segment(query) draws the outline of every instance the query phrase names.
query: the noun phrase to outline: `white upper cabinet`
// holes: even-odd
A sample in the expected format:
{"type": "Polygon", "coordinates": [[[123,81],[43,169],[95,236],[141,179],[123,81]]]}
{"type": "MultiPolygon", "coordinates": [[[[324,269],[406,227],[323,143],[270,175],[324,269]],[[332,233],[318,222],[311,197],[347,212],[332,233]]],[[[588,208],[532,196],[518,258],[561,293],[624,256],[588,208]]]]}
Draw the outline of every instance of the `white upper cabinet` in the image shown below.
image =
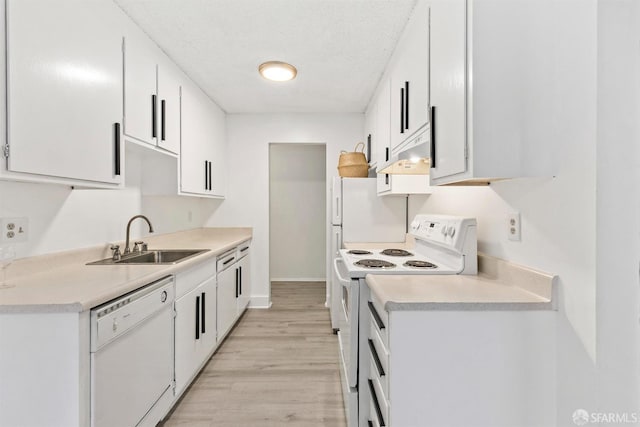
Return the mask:
{"type": "Polygon", "coordinates": [[[182,109],[182,126],[180,168],[180,193],[182,194],[224,198],[226,187],[226,167],[224,162],[226,153],[226,130],[225,113],[194,84],[189,82],[182,87],[181,105],[182,109]]]}
{"type": "Polygon", "coordinates": [[[430,104],[432,108],[432,158],[431,183],[437,185],[457,183],[485,183],[495,179],[552,175],[551,138],[546,137],[555,130],[541,125],[549,115],[548,106],[540,99],[553,99],[557,97],[547,77],[559,73],[554,62],[547,59],[562,54],[554,50],[558,43],[552,15],[533,0],[522,0],[513,4],[488,0],[429,0],[430,12],[430,104]]]}
{"type": "Polygon", "coordinates": [[[377,163],[377,153],[376,148],[378,136],[377,133],[377,116],[378,104],[377,99],[371,100],[371,102],[365,113],[365,131],[364,140],[366,148],[367,162],[369,163],[369,167],[375,167],[377,163]]]}
{"type": "Polygon", "coordinates": [[[125,82],[124,97],[124,133],[129,137],[176,154],[179,153],[180,139],[180,88],[183,77],[179,69],[138,29],[129,31],[125,40],[124,69],[125,82]]]}
{"type": "Polygon", "coordinates": [[[428,9],[426,3],[421,0],[416,5],[395,50],[391,61],[389,73],[391,80],[391,146],[392,150],[403,142],[410,136],[426,125],[429,119],[428,92],[428,9]]]}
{"type": "MultiPolygon", "coordinates": [[[[374,98],[376,109],[375,137],[377,146],[378,168],[391,158],[393,149],[404,141],[409,135],[426,126],[426,115],[427,107],[423,108],[422,115],[417,114],[417,107],[418,103],[426,105],[426,88],[428,79],[425,71],[426,67],[422,59],[409,58],[409,52],[413,52],[420,56],[420,46],[423,50],[426,45],[424,34],[428,32],[423,28],[417,28],[423,17],[426,23],[426,9],[423,2],[418,4],[412,16],[398,46],[399,51],[394,54],[386,73],[378,88],[374,98]],[[409,118],[407,123],[406,116],[407,110],[400,107],[400,94],[407,102],[406,91],[409,87],[409,118]],[[400,124],[408,124],[404,133],[400,133],[400,124]],[[419,62],[425,67],[418,67],[421,72],[412,71],[419,62]],[[405,114],[405,118],[401,120],[400,114],[401,110],[405,114]],[[393,79],[399,75],[405,77],[393,79]],[[398,90],[394,90],[394,81],[398,90]]],[[[377,173],[377,194],[382,195],[427,194],[431,192],[428,175],[396,175],[377,173]]]]}
{"type": "Polygon", "coordinates": [[[128,34],[125,40],[124,49],[124,131],[125,135],[155,146],[157,137],[157,64],[156,59],[157,55],[156,46],[142,34],[136,37],[128,34]]]}
{"type": "Polygon", "coordinates": [[[123,148],[120,142],[122,115],[122,13],[111,0],[94,0],[80,1],[64,0],[53,2],[49,0],[7,0],[7,116],[9,155],[6,169],[1,172],[9,178],[24,177],[28,180],[54,181],[90,186],[116,186],[121,183],[124,170],[123,148]]]}
{"type": "Polygon", "coordinates": [[[430,17],[430,84],[431,88],[430,101],[434,121],[432,132],[432,145],[436,150],[432,155],[432,166],[431,173],[434,184],[442,183],[449,177],[464,174],[467,170],[466,145],[466,43],[465,38],[466,0],[448,0],[446,1],[435,1],[431,4],[430,17]]]}
{"type": "MultiPolygon", "coordinates": [[[[391,111],[390,96],[391,84],[388,78],[385,78],[380,84],[376,94],[377,110],[377,137],[378,167],[390,159],[391,152],[391,133],[390,129],[391,111]]],[[[377,188],[378,194],[391,191],[391,176],[388,174],[377,174],[377,188]]]]}
{"type": "Polygon", "coordinates": [[[181,117],[180,102],[180,96],[181,86],[184,79],[182,72],[166,56],[162,55],[159,62],[157,72],[159,119],[158,117],[157,144],[159,148],[178,154],[180,149],[180,121],[181,117]]]}

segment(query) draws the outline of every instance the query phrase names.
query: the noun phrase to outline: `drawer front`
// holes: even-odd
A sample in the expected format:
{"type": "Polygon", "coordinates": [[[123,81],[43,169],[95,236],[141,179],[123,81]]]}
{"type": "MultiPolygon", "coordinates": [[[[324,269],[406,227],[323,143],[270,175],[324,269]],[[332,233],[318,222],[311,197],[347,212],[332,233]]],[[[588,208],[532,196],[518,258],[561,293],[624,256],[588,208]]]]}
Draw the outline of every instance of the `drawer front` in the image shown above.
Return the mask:
{"type": "Polygon", "coordinates": [[[389,410],[388,405],[381,393],[380,388],[380,384],[374,379],[369,378],[368,383],[370,399],[369,405],[370,407],[369,421],[375,426],[388,426],[388,418],[389,410]]]}
{"type": "Polygon", "coordinates": [[[250,240],[239,245],[236,250],[236,259],[239,260],[250,253],[250,240]]]}
{"type": "Polygon", "coordinates": [[[217,259],[217,271],[218,273],[228,268],[237,262],[237,248],[228,251],[221,255],[217,259]]]}
{"type": "Polygon", "coordinates": [[[216,262],[214,259],[210,259],[201,263],[186,271],[177,273],[175,277],[176,287],[176,299],[185,295],[198,286],[203,282],[216,275],[216,262]]]}
{"type": "Polygon", "coordinates": [[[388,371],[384,368],[377,362],[372,351],[370,358],[369,377],[378,382],[380,386],[380,393],[378,396],[379,399],[389,402],[389,385],[388,377],[389,379],[388,371]]]}
{"type": "Polygon", "coordinates": [[[379,311],[379,305],[377,305],[372,301],[368,301],[368,308],[370,316],[370,321],[372,328],[379,336],[385,348],[387,349],[389,348],[388,331],[388,316],[386,311],[379,311]]]}

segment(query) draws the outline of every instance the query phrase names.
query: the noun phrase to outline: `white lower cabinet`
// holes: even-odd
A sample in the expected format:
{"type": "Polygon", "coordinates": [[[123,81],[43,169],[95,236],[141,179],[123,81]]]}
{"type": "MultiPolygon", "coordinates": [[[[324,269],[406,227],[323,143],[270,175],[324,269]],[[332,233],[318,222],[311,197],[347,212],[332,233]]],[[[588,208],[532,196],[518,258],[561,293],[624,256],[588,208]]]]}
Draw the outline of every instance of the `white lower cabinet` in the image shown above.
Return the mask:
{"type": "Polygon", "coordinates": [[[218,343],[224,339],[235,323],[249,305],[250,297],[250,240],[243,243],[234,249],[230,250],[218,257],[217,265],[218,289],[218,308],[217,312],[218,320],[218,343]]]}
{"type": "Polygon", "coordinates": [[[237,270],[238,284],[237,313],[238,316],[242,315],[248,306],[250,299],[250,283],[251,285],[250,276],[250,247],[248,243],[237,248],[237,252],[239,260],[236,267],[237,270]]]}
{"type": "Polygon", "coordinates": [[[237,317],[237,310],[238,282],[237,271],[234,266],[236,260],[234,251],[231,256],[219,260],[218,265],[224,264],[223,270],[218,269],[218,308],[217,312],[218,330],[218,343],[224,339],[231,328],[237,317]],[[225,266],[224,262],[229,262],[225,266]]]}
{"type": "Polygon", "coordinates": [[[361,328],[367,339],[360,357],[360,409],[365,416],[361,421],[364,425],[401,427],[416,426],[451,426],[534,427],[555,424],[554,371],[554,311],[500,310],[387,310],[372,294],[367,304],[361,305],[368,323],[361,328]]]}
{"type": "Polygon", "coordinates": [[[215,263],[211,262],[205,265],[177,275],[176,280],[177,295],[181,295],[176,299],[175,306],[176,315],[175,320],[175,395],[179,396],[189,384],[201,367],[212,354],[217,342],[216,337],[217,301],[215,263]]]}

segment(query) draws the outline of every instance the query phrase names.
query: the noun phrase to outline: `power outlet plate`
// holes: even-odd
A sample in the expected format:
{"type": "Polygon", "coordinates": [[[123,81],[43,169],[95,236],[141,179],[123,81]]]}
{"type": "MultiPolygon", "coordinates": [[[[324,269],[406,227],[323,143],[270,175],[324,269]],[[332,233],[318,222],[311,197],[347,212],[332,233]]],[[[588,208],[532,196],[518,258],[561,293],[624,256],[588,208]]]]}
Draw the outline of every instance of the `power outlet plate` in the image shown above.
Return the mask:
{"type": "Polygon", "coordinates": [[[510,213],[507,218],[507,231],[508,239],[512,241],[521,241],[521,226],[520,213],[510,213]]]}
{"type": "Polygon", "coordinates": [[[13,243],[26,242],[28,239],[28,218],[24,217],[15,217],[11,218],[0,218],[0,241],[3,243],[13,243]]]}

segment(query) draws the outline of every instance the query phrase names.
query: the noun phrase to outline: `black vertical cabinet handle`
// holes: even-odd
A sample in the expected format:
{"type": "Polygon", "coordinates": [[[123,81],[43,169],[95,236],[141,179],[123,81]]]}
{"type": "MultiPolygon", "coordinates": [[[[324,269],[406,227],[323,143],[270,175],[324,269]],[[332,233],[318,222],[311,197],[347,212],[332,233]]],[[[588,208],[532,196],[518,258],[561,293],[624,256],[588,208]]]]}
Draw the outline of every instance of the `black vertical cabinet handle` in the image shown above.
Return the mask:
{"type": "Polygon", "coordinates": [[[404,123],[405,117],[405,89],[401,87],[400,92],[401,99],[400,104],[400,133],[404,133],[405,127],[405,121],[404,123]]]}
{"type": "Polygon", "coordinates": [[[385,174],[385,185],[389,185],[389,174],[385,174]]]}
{"type": "Polygon", "coordinates": [[[239,270],[237,267],[235,271],[236,275],[236,293],[235,297],[238,298],[239,294],[239,270]]]}
{"type": "Polygon", "coordinates": [[[198,295],[196,298],[196,303],[195,324],[195,338],[197,341],[200,337],[200,298],[198,295]]]}
{"type": "Polygon", "coordinates": [[[404,121],[405,129],[408,130],[410,126],[409,125],[409,81],[405,81],[405,116],[404,121]]]}
{"type": "Polygon", "coordinates": [[[206,306],[205,301],[205,297],[206,293],[202,291],[201,296],[201,333],[205,335],[206,330],[205,323],[206,318],[205,309],[206,306]]]}
{"type": "Polygon", "coordinates": [[[114,123],[114,145],[115,155],[114,174],[117,176],[121,175],[121,140],[120,123],[114,123]]]}
{"type": "Polygon", "coordinates": [[[385,161],[388,161],[389,159],[389,147],[385,147],[385,161]]]}
{"type": "Polygon", "coordinates": [[[239,269],[239,294],[242,295],[242,266],[240,266],[239,269]]]}
{"type": "Polygon", "coordinates": [[[430,153],[431,163],[430,167],[435,169],[436,165],[436,106],[431,106],[430,130],[430,153]]]}
{"type": "Polygon", "coordinates": [[[369,163],[371,160],[371,151],[372,135],[370,134],[368,134],[367,139],[367,156],[366,158],[369,163]]]}
{"type": "Polygon", "coordinates": [[[205,160],[204,163],[205,171],[204,175],[205,181],[205,190],[209,190],[208,185],[208,161],[205,160]]]}
{"type": "Polygon", "coordinates": [[[162,99],[161,104],[161,140],[165,142],[166,136],[166,101],[162,99]]]}
{"type": "Polygon", "coordinates": [[[212,163],[210,160],[208,163],[208,188],[211,192],[212,188],[212,163]]]}
{"type": "Polygon", "coordinates": [[[157,104],[156,99],[157,99],[156,95],[152,95],[152,137],[155,138],[157,137],[157,104]]]}

